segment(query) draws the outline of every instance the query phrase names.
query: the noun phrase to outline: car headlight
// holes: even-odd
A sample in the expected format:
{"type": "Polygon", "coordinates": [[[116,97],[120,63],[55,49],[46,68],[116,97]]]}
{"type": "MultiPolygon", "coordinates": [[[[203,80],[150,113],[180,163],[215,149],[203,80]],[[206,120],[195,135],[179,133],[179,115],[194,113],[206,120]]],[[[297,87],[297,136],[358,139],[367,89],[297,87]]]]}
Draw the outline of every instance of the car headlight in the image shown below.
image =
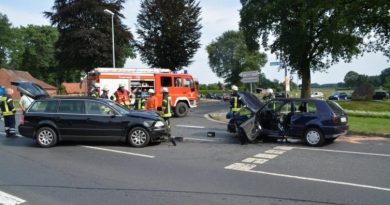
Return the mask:
{"type": "Polygon", "coordinates": [[[157,121],[154,125],[154,127],[164,127],[165,126],[164,122],[160,121],[157,121]]]}

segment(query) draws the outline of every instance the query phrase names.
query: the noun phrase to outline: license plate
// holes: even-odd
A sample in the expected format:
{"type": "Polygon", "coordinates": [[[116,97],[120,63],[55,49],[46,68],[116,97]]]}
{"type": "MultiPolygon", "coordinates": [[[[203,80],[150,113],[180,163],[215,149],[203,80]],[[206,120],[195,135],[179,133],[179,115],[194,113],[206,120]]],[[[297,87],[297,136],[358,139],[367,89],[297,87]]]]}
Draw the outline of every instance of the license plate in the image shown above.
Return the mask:
{"type": "Polygon", "coordinates": [[[346,117],[341,117],[340,120],[342,122],[347,122],[347,121],[346,117]]]}

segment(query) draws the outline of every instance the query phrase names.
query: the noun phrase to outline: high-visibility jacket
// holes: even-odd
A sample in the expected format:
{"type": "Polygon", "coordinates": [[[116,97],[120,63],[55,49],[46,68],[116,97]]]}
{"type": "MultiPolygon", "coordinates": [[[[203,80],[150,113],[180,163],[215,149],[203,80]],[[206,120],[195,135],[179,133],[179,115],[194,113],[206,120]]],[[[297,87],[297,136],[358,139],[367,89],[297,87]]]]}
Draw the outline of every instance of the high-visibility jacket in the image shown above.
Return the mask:
{"type": "Polygon", "coordinates": [[[164,96],[162,103],[162,116],[163,118],[167,118],[172,117],[171,108],[171,97],[169,96],[164,96]]]}
{"type": "Polygon", "coordinates": [[[232,112],[236,112],[240,110],[241,106],[242,106],[241,97],[240,98],[237,94],[236,96],[231,96],[230,105],[231,103],[231,110],[232,112]]]}
{"type": "Polygon", "coordinates": [[[97,89],[93,89],[91,93],[91,96],[97,98],[99,97],[99,94],[97,89]]]}
{"type": "Polygon", "coordinates": [[[1,96],[0,99],[0,109],[2,113],[3,116],[10,116],[15,115],[16,109],[14,107],[12,98],[8,95],[4,96],[1,96]]]}
{"type": "Polygon", "coordinates": [[[115,99],[117,103],[127,106],[130,106],[130,103],[129,94],[127,90],[123,90],[125,91],[123,93],[122,91],[118,89],[115,93],[114,96],[115,94],[115,99]]]}
{"type": "Polygon", "coordinates": [[[155,96],[151,96],[147,98],[146,103],[146,107],[144,107],[148,110],[157,110],[157,97],[155,96]]]}
{"type": "Polygon", "coordinates": [[[144,98],[136,98],[135,103],[135,110],[143,110],[145,109],[145,105],[146,101],[144,98]]]}

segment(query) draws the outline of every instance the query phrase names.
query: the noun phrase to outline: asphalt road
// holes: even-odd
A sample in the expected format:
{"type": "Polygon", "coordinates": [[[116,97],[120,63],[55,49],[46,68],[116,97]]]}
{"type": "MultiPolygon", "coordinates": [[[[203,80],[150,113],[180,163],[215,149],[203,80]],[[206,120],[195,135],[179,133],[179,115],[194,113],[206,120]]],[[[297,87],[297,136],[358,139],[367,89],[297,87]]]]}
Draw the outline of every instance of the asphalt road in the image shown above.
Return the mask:
{"type": "Polygon", "coordinates": [[[59,204],[135,204],[149,205],[162,204],[195,205],[208,204],[212,205],[225,204],[273,204],[390,204],[390,143],[389,139],[377,138],[343,137],[328,145],[313,149],[299,143],[260,143],[241,146],[234,136],[226,132],[226,125],[208,120],[203,115],[226,108],[226,103],[203,103],[187,117],[172,119],[173,135],[185,139],[175,147],[168,143],[137,149],[118,143],[63,143],[53,148],[46,149],[38,148],[33,140],[25,138],[6,139],[0,128],[0,203],[23,202],[22,204],[52,205],[59,204]],[[215,131],[217,135],[213,138],[207,137],[207,131],[215,131]]]}

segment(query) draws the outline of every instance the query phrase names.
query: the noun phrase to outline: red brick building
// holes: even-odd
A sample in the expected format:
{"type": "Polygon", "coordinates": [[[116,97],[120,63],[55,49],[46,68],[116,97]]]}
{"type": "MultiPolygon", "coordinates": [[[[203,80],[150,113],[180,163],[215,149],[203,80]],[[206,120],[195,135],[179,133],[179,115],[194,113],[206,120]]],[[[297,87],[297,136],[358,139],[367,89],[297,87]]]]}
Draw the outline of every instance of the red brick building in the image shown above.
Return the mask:
{"type": "Polygon", "coordinates": [[[35,78],[29,73],[25,71],[14,70],[10,70],[2,68],[0,70],[0,85],[2,85],[6,87],[7,88],[13,88],[14,90],[13,99],[20,99],[20,94],[17,90],[16,87],[11,85],[11,82],[14,81],[20,80],[33,82],[39,85],[47,91],[51,96],[57,94],[57,88],[42,81],[35,78]]]}

